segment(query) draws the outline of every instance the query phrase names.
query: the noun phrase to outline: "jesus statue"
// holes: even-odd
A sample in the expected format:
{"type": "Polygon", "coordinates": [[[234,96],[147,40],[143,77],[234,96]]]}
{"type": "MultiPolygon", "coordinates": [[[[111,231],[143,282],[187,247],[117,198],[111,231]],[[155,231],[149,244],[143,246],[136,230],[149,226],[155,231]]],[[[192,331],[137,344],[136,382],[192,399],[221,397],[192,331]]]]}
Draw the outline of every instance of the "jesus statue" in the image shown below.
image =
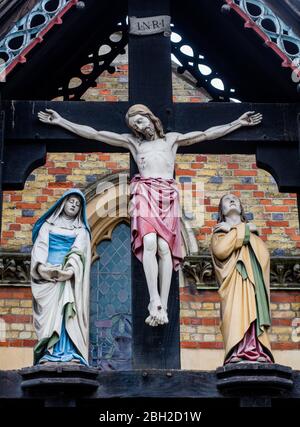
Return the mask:
{"type": "Polygon", "coordinates": [[[87,126],[71,122],[65,119],[53,110],[47,109],[38,113],[39,120],[44,123],[60,126],[82,137],[125,148],[131,153],[137,165],[139,173],[132,178],[131,185],[131,229],[132,251],[143,264],[150,300],[148,307],[149,315],[144,322],[153,327],[168,323],[167,307],[173,269],[178,270],[182,258],[179,210],[179,195],[174,175],[174,171],[177,149],[182,146],[186,146],[209,140],[213,140],[224,136],[244,126],[257,126],[262,120],[261,113],[246,112],[238,119],[228,124],[212,127],[205,131],[197,131],[184,134],[174,132],[164,133],[161,121],[144,105],[138,104],[130,107],[126,115],[126,122],[132,133],[120,134],[108,131],[99,131],[87,126]]]}

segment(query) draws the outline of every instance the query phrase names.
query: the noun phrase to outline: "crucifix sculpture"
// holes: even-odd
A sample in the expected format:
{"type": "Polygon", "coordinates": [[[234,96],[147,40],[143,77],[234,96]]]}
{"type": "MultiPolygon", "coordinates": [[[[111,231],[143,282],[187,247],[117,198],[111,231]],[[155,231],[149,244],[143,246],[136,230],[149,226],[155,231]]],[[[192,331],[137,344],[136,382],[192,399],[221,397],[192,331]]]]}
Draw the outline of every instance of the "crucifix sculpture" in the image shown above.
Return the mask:
{"type": "Polygon", "coordinates": [[[256,126],[262,121],[262,115],[253,111],[247,112],[231,123],[210,128],[205,131],[197,131],[184,134],[173,132],[164,133],[161,121],[145,105],[137,104],[130,107],[126,115],[126,122],[132,133],[120,134],[108,131],[98,131],[91,127],[71,122],[65,119],[52,109],[47,109],[46,112],[40,111],[37,116],[44,123],[60,126],[84,138],[95,140],[111,145],[125,148],[131,152],[140,173],[135,175],[131,181],[131,197],[132,207],[131,236],[133,252],[142,263],[146,278],[150,299],[148,307],[149,315],[144,322],[154,327],[168,323],[168,299],[172,276],[172,270],[178,270],[181,259],[180,219],[179,214],[179,196],[174,175],[174,171],[177,149],[181,147],[219,138],[243,126],[256,126]],[[157,254],[160,259],[157,263],[157,254]]]}
{"type": "MultiPolygon", "coordinates": [[[[167,135],[172,134],[174,130],[186,135],[192,129],[203,129],[211,127],[216,123],[228,123],[248,110],[260,111],[264,117],[263,126],[240,129],[218,140],[205,141],[198,144],[178,146],[178,154],[255,154],[257,167],[265,169],[275,178],[280,192],[300,192],[299,138],[297,117],[299,110],[298,103],[275,104],[277,96],[266,98],[261,94],[262,86],[251,85],[241,71],[240,80],[244,87],[252,87],[254,92],[243,96],[243,103],[212,102],[199,104],[191,103],[173,103],[170,33],[166,32],[144,35],[128,34],[129,80],[128,102],[51,102],[57,93],[50,88],[61,86],[62,75],[57,74],[58,63],[65,70],[63,47],[69,39],[57,31],[48,42],[49,51],[18,68],[20,75],[5,84],[10,96],[2,96],[3,101],[0,106],[0,207],[1,203],[1,187],[5,190],[21,190],[29,174],[36,168],[45,164],[47,153],[67,152],[78,153],[103,152],[116,153],[125,152],[124,146],[113,146],[89,139],[83,144],[79,136],[54,125],[49,133],[49,127],[36,120],[37,112],[49,108],[57,111],[64,117],[78,123],[84,122],[93,128],[114,129],[119,137],[126,132],[124,117],[130,105],[145,104],[160,117],[167,135]],[[30,78],[33,72],[40,80],[30,78]],[[45,76],[51,76],[45,85],[45,76]],[[25,89],[24,80],[26,84],[25,96],[21,89],[25,89]]],[[[131,259],[132,309],[132,365],[134,369],[158,368],[163,369],[178,369],[180,365],[179,276],[173,271],[169,297],[169,323],[162,327],[150,327],[144,323],[147,312],[146,287],[142,263],[133,255],[131,259]]],[[[125,15],[138,18],[164,16],[172,16],[172,20],[176,20],[176,11],[169,0],[128,0],[125,15]]],[[[76,17],[78,25],[78,46],[88,27],[92,30],[91,21],[94,17],[92,7],[76,17]],[[86,27],[82,25],[85,18],[86,27]]],[[[132,178],[139,172],[134,156],[131,155],[130,173],[132,178]]],[[[105,21],[115,20],[115,8],[105,21]]],[[[152,142],[146,140],[140,145],[143,149],[152,142]]],[[[281,85],[278,100],[285,94],[281,85]]],[[[98,40],[98,26],[93,37],[98,40]]],[[[213,49],[218,39],[211,40],[213,49]]],[[[98,2],[93,1],[96,11],[98,2]]],[[[173,180],[173,171],[170,175],[173,180]]]]}

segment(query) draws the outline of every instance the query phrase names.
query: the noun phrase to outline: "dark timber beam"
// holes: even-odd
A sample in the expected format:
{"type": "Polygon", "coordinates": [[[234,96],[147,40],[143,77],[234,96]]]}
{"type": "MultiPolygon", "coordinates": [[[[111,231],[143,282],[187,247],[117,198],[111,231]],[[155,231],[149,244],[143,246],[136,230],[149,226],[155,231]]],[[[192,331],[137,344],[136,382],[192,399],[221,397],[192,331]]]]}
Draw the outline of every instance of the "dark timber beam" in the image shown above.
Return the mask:
{"type": "MultiPolygon", "coordinates": [[[[180,368],[179,302],[178,274],[174,272],[170,291],[168,308],[169,324],[153,328],[145,324],[145,319],[148,315],[147,308],[149,301],[147,285],[142,264],[132,254],[132,304],[133,326],[133,368],[180,368]]],[[[155,114],[159,116],[169,131],[169,121],[172,105],[172,87],[171,50],[170,35],[165,37],[164,33],[145,35],[146,36],[129,35],[129,101],[131,105],[140,103],[148,106],[155,114]]],[[[128,11],[129,17],[146,18],[164,15],[170,15],[170,9],[169,0],[128,0],[128,11]]],[[[131,176],[138,172],[135,163],[131,157],[131,176]]]]}
{"type": "MultiPolygon", "coordinates": [[[[262,124],[257,127],[241,129],[221,139],[202,143],[182,148],[179,153],[226,154],[257,154],[257,160],[258,166],[270,172],[276,180],[280,191],[300,192],[299,167],[298,163],[299,155],[298,147],[299,143],[297,116],[300,109],[298,104],[260,104],[207,103],[203,104],[173,104],[172,122],[168,114],[163,115],[163,122],[165,129],[184,133],[193,130],[203,130],[216,125],[230,122],[246,111],[258,111],[263,113],[264,119],[262,124]]],[[[37,120],[37,112],[46,108],[51,108],[56,110],[69,120],[91,126],[99,130],[109,130],[122,133],[129,132],[124,119],[129,104],[125,102],[116,103],[72,102],[20,101],[7,101],[2,103],[6,118],[5,129],[5,140],[3,186],[4,190],[22,189],[26,179],[30,172],[45,162],[47,152],[123,152],[123,149],[96,142],[82,139],[63,129],[42,124],[37,120]]],[[[153,110],[156,115],[160,114],[154,105],[153,110]]]]}

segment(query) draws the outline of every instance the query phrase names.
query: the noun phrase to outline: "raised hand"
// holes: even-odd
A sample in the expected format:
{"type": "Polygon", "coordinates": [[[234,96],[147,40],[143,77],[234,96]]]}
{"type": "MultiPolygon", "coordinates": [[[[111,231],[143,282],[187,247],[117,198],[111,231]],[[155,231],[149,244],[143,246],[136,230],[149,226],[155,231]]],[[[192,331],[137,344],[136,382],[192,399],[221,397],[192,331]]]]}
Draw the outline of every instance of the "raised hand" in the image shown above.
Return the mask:
{"type": "Polygon", "coordinates": [[[38,117],[41,122],[54,125],[59,125],[62,119],[62,117],[55,111],[51,109],[46,109],[46,112],[41,111],[38,113],[38,117]]]}
{"type": "Polygon", "coordinates": [[[228,232],[231,230],[231,227],[229,223],[225,222],[221,222],[217,224],[216,225],[214,228],[214,232],[218,232],[222,231],[227,233],[228,232]]]}
{"type": "Polygon", "coordinates": [[[254,111],[250,111],[245,113],[238,119],[238,120],[242,126],[255,126],[261,123],[263,118],[262,114],[260,113],[255,113],[254,111]]]}

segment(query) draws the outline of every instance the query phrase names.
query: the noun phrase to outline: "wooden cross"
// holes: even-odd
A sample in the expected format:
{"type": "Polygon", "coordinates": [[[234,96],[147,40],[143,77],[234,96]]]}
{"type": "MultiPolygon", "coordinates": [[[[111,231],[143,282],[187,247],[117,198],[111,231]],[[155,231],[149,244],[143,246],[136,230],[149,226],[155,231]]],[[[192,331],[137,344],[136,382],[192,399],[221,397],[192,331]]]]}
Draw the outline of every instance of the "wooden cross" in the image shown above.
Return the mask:
{"type": "MultiPolygon", "coordinates": [[[[165,131],[174,131],[185,133],[194,130],[203,130],[222,123],[229,123],[248,110],[263,113],[264,121],[259,127],[242,129],[221,139],[181,148],[179,153],[232,154],[256,154],[257,165],[271,173],[277,182],[280,191],[300,193],[300,172],[298,128],[297,116],[299,109],[298,104],[236,104],[232,103],[184,104],[172,104],[171,50],[170,37],[160,34],[140,36],[136,35],[129,35],[129,102],[118,103],[23,101],[8,101],[1,103],[3,112],[0,118],[0,152],[4,144],[2,179],[3,190],[18,190],[23,188],[26,179],[33,170],[45,163],[47,152],[124,152],[122,149],[89,140],[83,140],[60,128],[49,128],[38,121],[37,116],[38,111],[52,108],[71,121],[88,125],[100,130],[109,130],[120,133],[128,132],[124,118],[128,107],[133,104],[140,103],[147,105],[163,122],[165,131]],[[5,131],[3,132],[3,116],[5,112],[5,131]]],[[[132,275],[133,353],[133,368],[180,368],[179,311],[178,274],[174,273],[169,298],[169,324],[162,327],[152,328],[144,324],[147,302],[147,288],[141,263],[133,255],[132,260],[132,275]]],[[[129,0],[129,16],[146,17],[170,15],[169,0],[129,0]]],[[[135,163],[131,158],[131,176],[137,172],[135,163]]]]}

